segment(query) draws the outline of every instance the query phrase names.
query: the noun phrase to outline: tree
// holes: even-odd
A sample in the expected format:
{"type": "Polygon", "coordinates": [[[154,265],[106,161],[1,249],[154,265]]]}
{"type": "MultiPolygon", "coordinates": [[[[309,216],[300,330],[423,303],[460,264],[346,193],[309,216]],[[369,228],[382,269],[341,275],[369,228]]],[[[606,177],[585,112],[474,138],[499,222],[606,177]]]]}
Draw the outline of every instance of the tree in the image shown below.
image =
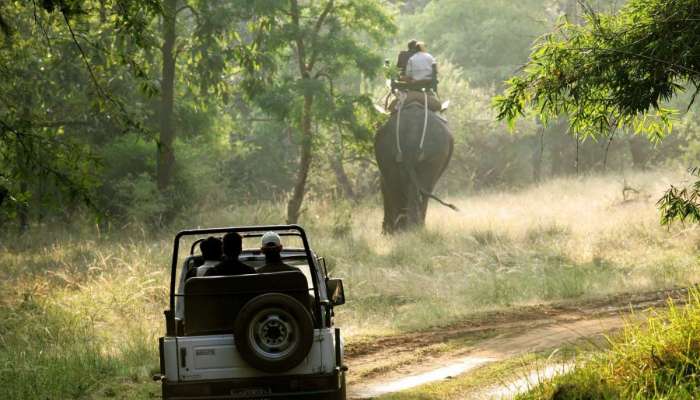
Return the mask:
{"type": "Polygon", "coordinates": [[[530,0],[518,1],[500,0],[488,1],[442,0],[430,2],[421,12],[408,16],[401,35],[404,39],[413,38],[426,41],[431,51],[450,60],[465,69],[465,73],[474,86],[483,86],[498,85],[527,61],[528,49],[538,36],[545,32],[549,17],[547,9],[542,0],[530,0]]]}
{"type": "Polygon", "coordinates": [[[395,30],[394,24],[380,2],[368,0],[329,0],[314,2],[304,2],[296,0],[270,0],[262,2],[239,1],[241,11],[251,23],[249,35],[252,39],[238,50],[238,56],[244,68],[247,93],[263,110],[290,122],[298,131],[300,138],[300,153],[299,168],[292,194],[287,207],[287,221],[294,224],[299,220],[315,146],[320,139],[314,133],[314,125],[330,127],[343,126],[362,140],[369,140],[372,119],[376,117],[370,96],[332,90],[333,83],[354,70],[369,78],[375,77],[382,67],[382,58],[371,47],[380,45],[386,36],[395,30]]]}
{"type": "Polygon", "coordinates": [[[234,5],[229,1],[221,0],[217,1],[161,0],[162,9],[160,37],[161,67],[160,84],[159,131],[157,143],[158,154],[157,173],[158,188],[162,192],[167,192],[172,184],[176,160],[174,146],[176,137],[175,114],[176,101],[179,95],[193,94],[199,105],[207,104],[226,96],[228,83],[223,77],[231,71],[233,61],[231,48],[238,43],[238,21],[234,5]],[[177,93],[178,73],[183,75],[182,81],[189,82],[183,89],[181,93],[177,93]]]}
{"type": "Polygon", "coordinates": [[[232,4],[228,1],[188,2],[182,0],[108,1],[45,0],[41,2],[0,2],[0,69],[4,78],[0,83],[0,187],[4,188],[4,213],[26,222],[30,203],[40,210],[53,203],[60,209],[66,209],[64,202],[78,198],[90,204],[105,198],[105,186],[114,185],[114,181],[98,181],[104,166],[97,156],[121,137],[137,135],[157,144],[154,148],[155,167],[146,178],[153,174],[161,196],[173,204],[170,188],[175,172],[176,125],[180,132],[192,127],[195,114],[214,118],[209,106],[225,98],[230,86],[226,70],[231,66],[232,46],[237,43],[232,4]]]}
{"type": "MultiPolygon", "coordinates": [[[[563,21],[555,31],[543,37],[534,48],[529,61],[520,75],[509,80],[505,94],[495,99],[500,119],[512,122],[532,110],[546,121],[561,115],[569,116],[570,130],[582,136],[598,137],[614,128],[628,127],[638,132],[646,132],[651,140],[660,140],[670,132],[675,111],[664,105],[688,89],[694,89],[687,108],[692,106],[700,88],[700,23],[700,3],[693,0],[630,0],[618,13],[597,13],[584,4],[586,24],[578,25],[563,21]]],[[[671,188],[660,202],[663,213],[662,222],[669,222],[675,218],[686,219],[698,215],[697,192],[700,186],[696,185],[694,189],[688,191],[671,188]]]]}
{"type": "Polygon", "coordinates": [[[512,122],[530,110],[534,110],[543,118],[549,120],[560,115],[569,115],[572,130],[583,135],[597,136],[612,126],[629,126],[661,139],[668,131],[673,111],[663,107],[665,103],[691,85],[696,87],[699,78],[700,48],[694,42],[700,36],[700,26],[694,23],[700,12],[700,4],[690,0],[631,0],[618,14],[597,13],[587,7],[584,26],[563,21],[554,32],[544,36],[536,45],[522,74],[509,80],[505,94],[495,99],[500,118],[512,122]]]}
{"type": "Polygon", "coordinates": [[[176,62],[175,48],[176,34],[177,0],[163,0],[162,25],[162,43],[161,48],[162,66],[161,81],[160,134],[157,145],[158,150],[157,177],[158,189],[162,192],[166,191],[171,184],[175,160],[173,144],[175,137],[175,130],[173,117],[174,109],[176,62]]]}
{"type": "MultiPolygon", "coordinates": [[[[79,18],[85,26],[94,27],[104,22],[85,15],[81,8],[82,2],[55,2],[47,0],[40,3],[1,3],[0,10],[4,25],[0,37],[0,68],[3,78],[0,82],[0,184],[7,200],[4,212],[18,217],[22,230],[29,225],[30,202],[45,208],[53,207],[60,209],[77,199],[91,205],[90,191],[95,185],[96,159],[83,138],[91,136],[96,141],[115,132],[115,122],[130,130],[138,125],[127,106],[108,93],[104,84],[98,80],[93,60],[111,58],[108,48],[101,43],[93,59],[77,39],[90,40],[100,37],[101,29],[81,31],[76,25],[79,18]]],[[[126,16],[115,23],[122,31],[113,37],[115,41],[130,35],[133,31],[122,23],[128,20],[126,16]]],[[[114,68],[109,61],[101,65],[118,76],[125,71],[121,66],[114,68]]],[[[116,88],[124,81],[116,77],[110,81],[116,88]]],[[[143,10],[148,9],[148,3],[142,3],[143,10]]],[[[124,0],[123,5],[128,6],[129,2],[124,0]]]]}

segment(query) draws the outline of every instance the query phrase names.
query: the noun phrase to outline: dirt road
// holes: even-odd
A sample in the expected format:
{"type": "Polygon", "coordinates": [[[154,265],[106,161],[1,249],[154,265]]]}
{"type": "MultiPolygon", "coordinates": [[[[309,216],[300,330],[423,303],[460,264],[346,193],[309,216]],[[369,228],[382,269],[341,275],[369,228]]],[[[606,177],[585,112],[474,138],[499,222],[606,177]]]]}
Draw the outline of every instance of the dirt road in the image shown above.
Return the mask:
{"type": "Polygon", "coordinates": [[[501,313],[484,314],[456,325],[427,331],[382,338],[369,338],[346,347],[346,357],[349,368],[348,392],[350,398],[357,399],[370,398],[411,388],[423,384],[466,373],[489,363],[501,361],[524,354],[552,349],[579,342],[583,339],[595,340],[624,326],[625,322],[639,320],[650,307],[663,307],[670,297],[677,303],[682,303],[687,296],[685,288],[647,293],[620,295],[610,298],[575,304],[564,304],[523,308],[501,313]]]}

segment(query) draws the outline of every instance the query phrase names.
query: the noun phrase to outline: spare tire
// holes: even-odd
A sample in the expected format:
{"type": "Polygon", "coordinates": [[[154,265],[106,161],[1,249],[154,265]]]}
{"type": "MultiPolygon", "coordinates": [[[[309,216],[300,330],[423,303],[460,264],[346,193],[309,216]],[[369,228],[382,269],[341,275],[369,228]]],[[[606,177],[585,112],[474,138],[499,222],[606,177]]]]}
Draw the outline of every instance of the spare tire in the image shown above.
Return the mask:
{"type": "Polygon", "coordinates": [[[234,340],[237,349],[242,358],[255,368],[264,372],[277,373],[289,370],[300,364],[307,356],[312,346],[314,333],[312,317],[308,310],[299,301],[288,295],[277,293],[270,293],[258,296],[247,302],[242,308],[235,321],[234,328],[234,340]]]}

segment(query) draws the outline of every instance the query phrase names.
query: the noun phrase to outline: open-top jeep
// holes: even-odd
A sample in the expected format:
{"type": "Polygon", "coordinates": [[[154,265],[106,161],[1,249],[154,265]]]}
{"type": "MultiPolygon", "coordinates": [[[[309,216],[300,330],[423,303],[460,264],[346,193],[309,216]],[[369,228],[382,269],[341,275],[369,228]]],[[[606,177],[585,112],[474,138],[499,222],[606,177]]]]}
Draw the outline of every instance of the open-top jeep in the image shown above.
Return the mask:
{"type": "MultiPolygon", "coordinates": [[[[160,374],[153,377],[162,382],[163,399],[263,399],[270,398],[345,399],[345,371],[340,330],[333,325],[333,307],[345,303],[342,280],[328,278],[324,259],[316,256],[310,247],[304,229],[295,225],[284,225],[185,230],[175,236],[171,273],[169,309],[165,311],[166,335],[159,339],[160,359],[160,374]],[[244,243],[259,239],[267,231],[277,232],[286,244],[281,254],[283,262],[296,268],[300,271],[226,276],[185,277],[188,271],[202,264],[202,256],[194,253],[198,243],[206,236],[237,232],[243,237],[244,243]],[[181,257],[179,250],[185,238],[192,243],[188,255],[181,257]],[[288,247],[287,243],[294,241],[301,244],[296,247],[288,247]]],[[[240,261],[257,269],[265,264],[265,258],[259,248],[242,250],[240,261]]]]}

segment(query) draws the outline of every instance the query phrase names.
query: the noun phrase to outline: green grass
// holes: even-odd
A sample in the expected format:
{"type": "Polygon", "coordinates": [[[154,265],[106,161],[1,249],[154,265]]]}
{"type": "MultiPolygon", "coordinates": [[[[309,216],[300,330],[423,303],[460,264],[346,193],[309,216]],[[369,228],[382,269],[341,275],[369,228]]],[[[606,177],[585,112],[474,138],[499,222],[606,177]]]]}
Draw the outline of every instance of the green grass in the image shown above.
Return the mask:
{"type": "MultiPolygon", "coordinates": [[[[643,291],[698,282],[700,270],[697,259],[700,231],[694,227],[659,228],[654,201],[674,176],[655,173],[626,176],[627,181],[650,195],[631,202],[622,202],[622,178],[614,176],[556,180],[515,193],[497,193],[451,199],[462,208],[460,214],[431,204],[426,229],[389,237],[380,234],[382,213],[377,200],[356,206],[311,198],[301,220],[317,253],[325,257],[333,274],[345,278],[348,302],[337,314],[347,338],[414,330],[447,324],[478,312],[546,302],[598,297],[620,292],[643,291]]],[[[157,368],[156,339],[163,331],[162,312],[167,303],[168,266],[174,232],[151,233],[139,225],[101,230],[86,224],[77,228],[42,227],[19,239],[6,233],[0,239],[0,344],[0,398],[59,399],[95,396],[116,397],[134,391],[157,368]]],[[[281,223],[284,211],[283,204],[272,202],[214,209],[196,209],[176,227],[281,223]]]]}
{"type": "Polygon", "coordinates": [[[601,352],[579,363],[573,371],[538,386],[528,393],[518,396],[518,400],[631,399],[695,399],[700,397],[700,387],[698,377],[700,362],[700,293],[697,289],[690,292],[688,304],[680,307],[670,304],[669,309],[650,318],[646,325],[630,324],[622,335],[612,340],[609,351],[601,352]]]}

